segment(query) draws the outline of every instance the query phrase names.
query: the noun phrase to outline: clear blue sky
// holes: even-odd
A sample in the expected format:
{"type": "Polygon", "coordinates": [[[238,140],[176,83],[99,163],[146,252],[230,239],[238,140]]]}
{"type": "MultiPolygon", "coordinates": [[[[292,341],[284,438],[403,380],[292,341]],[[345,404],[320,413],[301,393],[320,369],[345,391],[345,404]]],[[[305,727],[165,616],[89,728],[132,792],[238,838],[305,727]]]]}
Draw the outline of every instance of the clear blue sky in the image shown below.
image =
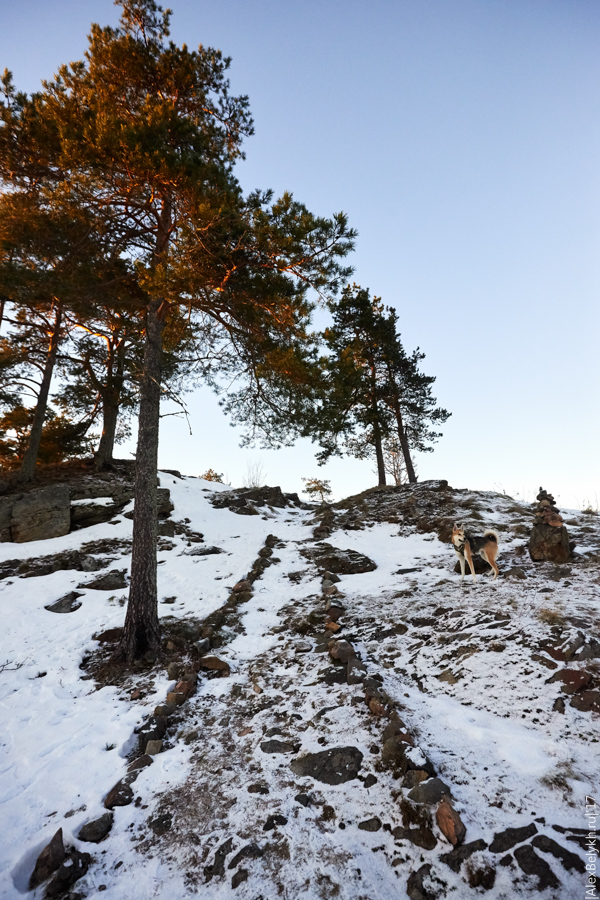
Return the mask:
{"type": "MultiPolygon", "coordinates": [[[[324,215],[343,209],[359,232],[353,279],[398,308],[406,348],[425,351],[424,371],[435,376],[438,401],[453,413],[433,454],[416,458],[420,477],[446,477],[453,486],[517,491],[531,499],[540,483],[556,493],[563,507],[600,502],[598,374],[600,262],[600,5],[594,0],[369,0],[263,0],[173,0],[172,37],[180,43],[213,45],[232,57],[231,79],[234,92],[249,94],[257,129],[238,174],[244,186],[291,190],[314,211],[324,215]]],[[[164,420],[160,463],[195,474],[212,465],[240,483],[248,460],[262,459],[269,482],[298,490],[301,475],[324,474],[339,497],[375,483],[369,462],[341,461],[318,470],[309,443],[278,452],[242,451],[211,395],[203,390],[189,399],[193,437],[183,422],[164,420]]],[[[116,22],[119,10],[106,0],[28,0],[3,5],[0,38],[0,66],[12,69],[18,87],[31,92],[63,62],[82,57],[90,21],[116,22]]]]}

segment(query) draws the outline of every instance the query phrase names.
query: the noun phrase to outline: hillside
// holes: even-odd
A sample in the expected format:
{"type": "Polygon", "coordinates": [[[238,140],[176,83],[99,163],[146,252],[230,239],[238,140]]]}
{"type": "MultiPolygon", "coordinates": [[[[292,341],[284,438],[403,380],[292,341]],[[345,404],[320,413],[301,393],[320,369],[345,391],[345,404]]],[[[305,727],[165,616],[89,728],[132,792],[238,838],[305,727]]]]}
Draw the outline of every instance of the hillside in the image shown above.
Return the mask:
{"type": "Polygon", "coordinates": [[[131,534],[126,476],[117,497],[99,484],[77,499],[79,530],[48,540],[0,544],[2,607],[0,782],[0,898],[24,895],[39,854],[60,828],[68,856],[58,874],[28,896],[135,898],[329,898],[356,900],[531,896],[578,898],[585,894],[586,798],[595,797],[600,762],[597,728],[600,709],[600,518],[572,511],[565,516],[576,550],[569,564],[533,563],[524,549],[534,514],[529,506],[497,493],[450,489],[444,481],[367,492],[329,507],[308,506],[274,488],[245,493],[165,471],[160,486],[169,490],[159,541],[159,589],[165,656],[124,677],[109,659],[123,621],[131,534]],[[459,579],[449,538],[453,520],[498,531],[500,578],[459,579]],[[71,871],[86,871],[74,884],[71,871]]]}

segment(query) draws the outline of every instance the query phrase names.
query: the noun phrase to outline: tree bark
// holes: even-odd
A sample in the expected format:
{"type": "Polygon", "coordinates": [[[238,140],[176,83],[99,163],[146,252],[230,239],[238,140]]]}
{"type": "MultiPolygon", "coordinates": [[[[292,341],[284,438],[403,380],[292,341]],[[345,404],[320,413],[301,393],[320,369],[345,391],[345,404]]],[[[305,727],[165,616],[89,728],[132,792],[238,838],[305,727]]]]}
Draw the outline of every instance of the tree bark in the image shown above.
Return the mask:
{"type": "Polygon", "coordinates": [[[397,422],[398,436],[404,459],[409,483],[413,484],[417,483],[417,479],[411,457],[410,450],[403,422],[399,399],[395,391],[393,395],[394,410],[397,422]]]}
{"type": "Polygon", "coordinates": [[[60,334],[62,322],[62,306],[59,302],[56,306],[55,321],[51,334],[41,383],[28,442],[19,473],[18,478],[20,482],[30,481],[34,477],[48,403],[48,398],[60,340],[60,334]]]}
{"type": "Polygon", "coordinates": [[[143,377],[141,383],[135,485],[135,499],[130,591],[123,635],[120,646],[128,663],[150,651],[157,653],[160,647],[157,600],[157,475],[159,428],[162,340],[164,325],[161,299],[155,299],[150,303],[147,314],[143,377]]]}
{"type": "Polygon", "coordinates": [[[121,396],[124,380],[124,362],[125,344],[123,340],[117,350],[117,368],[114,374],[110,363],[107,367],[107,383],[105,388],[101,390],[102,397],[103,427],[101,438],[95,456],[95,465],[99,470],[113,461],[115,439],[119,413],[121,396]]]}
{"type": "Polygon", "coordinates": [[[376,426],[374,429],[374,441],[378,473],[378,486],[386,486],[386,476],[380,429],[376,426]]]}

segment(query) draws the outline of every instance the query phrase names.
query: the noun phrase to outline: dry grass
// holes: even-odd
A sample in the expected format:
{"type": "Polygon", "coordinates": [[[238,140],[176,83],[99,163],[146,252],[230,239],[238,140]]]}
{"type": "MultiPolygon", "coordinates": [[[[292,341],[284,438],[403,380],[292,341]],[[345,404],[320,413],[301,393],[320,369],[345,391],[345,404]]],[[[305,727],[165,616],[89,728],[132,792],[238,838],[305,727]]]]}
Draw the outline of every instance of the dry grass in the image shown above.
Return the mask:
{"type": "Polygon", "coordinates": [[[565,617],[562,611],[557,609],[551,609],[547,607],[542,607],[537,612],[537,617],[545,624],[550,626],[565,625],[566,621],[565,617]]]}

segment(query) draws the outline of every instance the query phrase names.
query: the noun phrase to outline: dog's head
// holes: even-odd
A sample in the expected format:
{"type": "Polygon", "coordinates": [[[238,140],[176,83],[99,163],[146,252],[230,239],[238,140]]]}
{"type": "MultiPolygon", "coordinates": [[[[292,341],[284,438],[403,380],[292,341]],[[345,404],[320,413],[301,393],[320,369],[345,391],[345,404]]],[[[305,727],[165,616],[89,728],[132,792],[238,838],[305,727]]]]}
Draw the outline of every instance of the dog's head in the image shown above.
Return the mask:
{"type": "Polygon", "coordinates": [[[464,543],[464,538],[465,538],[463,525],[458,523],[454,523],[453,527],[452,536],[452,544],[457,545],[464,543]]]}

